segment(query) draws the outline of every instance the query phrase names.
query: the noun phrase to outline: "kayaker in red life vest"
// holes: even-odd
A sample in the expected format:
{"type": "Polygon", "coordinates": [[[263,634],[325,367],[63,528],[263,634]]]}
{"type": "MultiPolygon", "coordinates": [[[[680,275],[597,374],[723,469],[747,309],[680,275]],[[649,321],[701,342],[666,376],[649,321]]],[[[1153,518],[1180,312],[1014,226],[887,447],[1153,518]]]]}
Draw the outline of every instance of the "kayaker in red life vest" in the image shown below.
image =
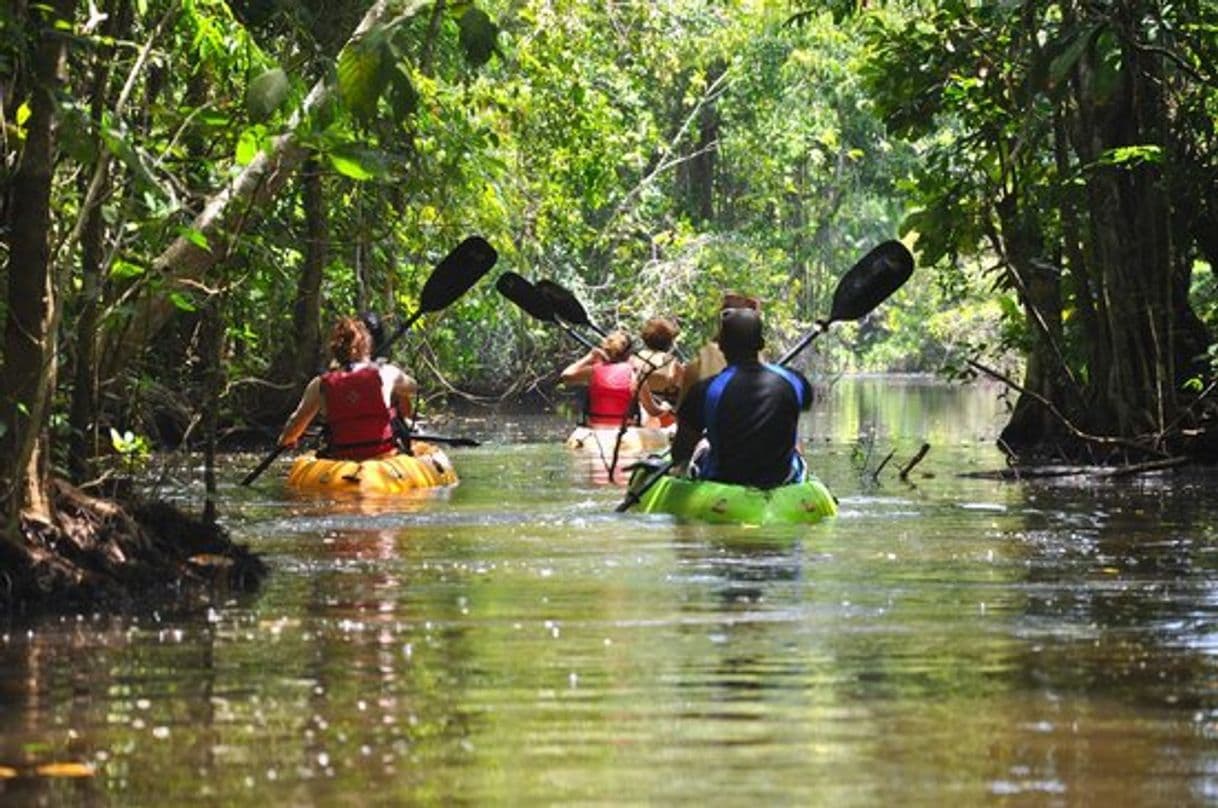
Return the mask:
{"type": "MultiPolygon", "coordinates": [[[[588,426],[595,428],[617,428],[633,417],[630,410],[637,384],[635,369],[630,360],[630,337],[623,332],[615,330],[603,338],[599,346],[588,351],[584,356],[568,365],[561,373],[561,381],[568,385],[588,385],[588,426]]],[[[639,404],[650,415],[659,416],[672,409],[667,404],[656,402],[645,385],[639,392],[639,404]]]]}
{"type": "Polygon", "coordinates": [[[298,406],[288,420],[279,438],[280,446],[294,447],[315,416],[321,414],[327,422],[327,445],[321,454],[327,457],[360,460],[397,452],[391,421],[395,414],[408,419],[412,413],[412,401],[417,389],[417,383],[394,364],[371,360],[373,342],[367,327],[359,319],[347,317],[336,322],[330,337],[330,349],[336,367],[312,379],[306,387],[298,406]]]}
{"type": "Polygon", "coordinates": [[[717,341],[728,366],[712,378],[701,380],[687,392],[678,410],[678,427],[671,454],[678,469],[689,462],[691,476],[723,482],[767,488],[804,480],[807,469],[798,450],[798,421],[800,413],[810,408],[813,396],[811,385],[803,375],[791,369],[761,362],[758,354],[764,344],[760,314],[752,308],[727,308],[722,311],[717,341]],[[695,450],[704,432],[707,440],[704,450],[695,456],[695,450]]]}

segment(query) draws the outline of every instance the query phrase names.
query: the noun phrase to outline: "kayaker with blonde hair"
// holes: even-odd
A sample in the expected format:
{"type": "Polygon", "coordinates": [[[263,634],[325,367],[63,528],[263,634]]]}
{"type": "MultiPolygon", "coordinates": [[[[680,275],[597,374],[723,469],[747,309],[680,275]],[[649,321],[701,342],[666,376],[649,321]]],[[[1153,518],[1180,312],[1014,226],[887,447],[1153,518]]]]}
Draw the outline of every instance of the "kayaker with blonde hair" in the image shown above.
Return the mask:
{"type": "Polygon", "coordinates": [[[306,387],[297,407],[287,421],[279,438],[279,446],[294,447],[314,418],[320,415],[326,420],[326,446],[318,455],[324,457],[358,460],[396,453],[393,424],[394,416],[410,418],[417,384],[409,375],[391,363],[372,361],[373,340],[367,326],[359,318],[343,317],[336,322],[331,332],[329,345],[333,361],[332,369],[313,378],[306,387]]]}
{"type": "MultiPolygon", "coordinates": [[[[680,391],[677,401],[678,406],[684,399],[689,390],[698,382],[713,377],[726,367],[727,362],[716,338],[701,346],[698,352],[685,366],[679,383],[680,391]]],[[[759,299],[737,292],[730,291],[723,294],[720,306],[720,314],[730,309],[746,309],[760,313],[761,304],[759,299]]]]}

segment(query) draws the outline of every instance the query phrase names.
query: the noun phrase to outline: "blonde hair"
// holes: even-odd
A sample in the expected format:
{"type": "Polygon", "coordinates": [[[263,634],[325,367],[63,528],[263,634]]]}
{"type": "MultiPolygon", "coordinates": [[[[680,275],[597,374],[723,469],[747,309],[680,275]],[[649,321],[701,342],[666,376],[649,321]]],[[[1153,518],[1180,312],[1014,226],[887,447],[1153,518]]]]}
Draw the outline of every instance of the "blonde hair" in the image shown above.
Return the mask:
{"type": "Polygon", "coordinates": [[[372,350],[372,340],[369,330],[360,319],[352,317],[343,317],[336,322],[332,330],[330,340],[330,351],[335,360],[342,364],[348,364],[361,360],[369,358],[372,350]]]}
{"type": "Polygon", "coordinates": [[[612,332],[604,337],[599,346],[606,354],[612,363],[624,361],[630,355],[631,343],[630,337],[623,331],[618,330],[612,332]]]}

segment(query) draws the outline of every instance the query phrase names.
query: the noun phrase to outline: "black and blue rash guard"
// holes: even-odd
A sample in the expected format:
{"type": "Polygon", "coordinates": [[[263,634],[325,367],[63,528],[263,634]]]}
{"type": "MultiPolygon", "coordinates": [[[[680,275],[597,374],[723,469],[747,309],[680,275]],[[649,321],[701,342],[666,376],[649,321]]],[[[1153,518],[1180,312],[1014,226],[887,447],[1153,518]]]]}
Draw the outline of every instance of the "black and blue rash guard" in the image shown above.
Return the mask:
{"type": "Polygon", "coordinates": [[[718,375],[700,382],[686,395],[680,407],[679,418],[697,429],[704,429],[710,444],[710,455],[699,464],[699,476],[705,479],[767,488],[783,484],[791,474],[800,412],[810,409],[813,397],[811,385],[801,373],[776,365],[751,362],[731,365],[718,375]]]}

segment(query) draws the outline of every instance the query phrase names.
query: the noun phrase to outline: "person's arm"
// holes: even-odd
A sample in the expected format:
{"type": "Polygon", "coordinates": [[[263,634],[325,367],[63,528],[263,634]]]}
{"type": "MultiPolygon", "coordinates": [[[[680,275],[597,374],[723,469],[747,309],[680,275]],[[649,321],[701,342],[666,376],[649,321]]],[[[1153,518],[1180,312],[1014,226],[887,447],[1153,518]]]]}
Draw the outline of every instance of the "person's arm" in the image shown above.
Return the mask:
{"type": "Polygon", "coordinates": [[[689,462],[702,436],[704,429],[702,418],[702,402],[706,385],[697,385],[689,391],[677,411],[677,429],[672,446],[672,457],[675,470],[679,473],[685,473],[689,462]]]}
{"type": "Polygon", "coordinates": [[[649,415],[655,417],[659,417],[667,413],[672,413],[672,408],[667,402],[657,401],[648,384],[644,384],[638,391],[638,398],[641,408],[649,415]]]}
{"type": "Polygon", "coordinates": [[[607,358],[602,350],[598,347],[590,350],[583,356],[573,362],[563,369],[561,376],[562,382],[569,385],[578,384],[587,385],[591,379],[593,371],[596,365],[606,362],[607,358]]]}
{"type": "Polygon", "coordinates": [[[307,385],[298,405],[286,423],[279,437],[278,444],[290,448],[295,446],[309,425],[320,410],[322,401],[320,377],[315,377],[307,385]]]}
{"type": "Polygon", "coordinates": [[[390,404],[396,409],[398,416],[409,421],[413,415],[413,400],[417,394],[418,386],[415,379],[398,368],[394,367],[395,372],[392,384],[390,398],[390,404]]]}

